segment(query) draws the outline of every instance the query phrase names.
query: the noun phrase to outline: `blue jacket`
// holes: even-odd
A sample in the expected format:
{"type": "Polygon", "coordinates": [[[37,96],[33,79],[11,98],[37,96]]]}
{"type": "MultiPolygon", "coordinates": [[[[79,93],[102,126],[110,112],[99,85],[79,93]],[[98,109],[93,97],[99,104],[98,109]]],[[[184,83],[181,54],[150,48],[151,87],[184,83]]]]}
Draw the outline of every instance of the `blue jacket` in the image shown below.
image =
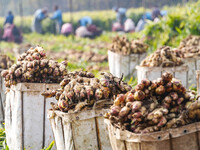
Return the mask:
{"type": "Polygon", "coordinates": [[[42,25],[41,24],[42,20],[43,20],[47,17],[46,14],[42,13],[42,11],[43,10],[39,9],[35,12],[34,17],[34,19],[32,23],[32,31],[35,32],[42,33],[42,25]]]}
{"type": "Polygon", "coordinates": [[[142,17],[142,19],[145,19],[152,20],[152,13],[150,12],[146,12],[142,17]]]}
{"type": "Polygon", "coordinates": [[[88,16],[86,16],[80,19],[80,26],[87,26],[87,24],[92,24],[92,19],[88,16]]]}
{"type": "Polygon", "coordinates": [[[4,23],[4,26],[6,23],[13,24],[14,16],[12,14],[8,14],[6,17],[6,19],[4,23]]]}
{"type": "Polygon", "coordinates": [[[167,11],[163,10],[162,9],[161,14],[163,16],[165,16],[169,13],[167,11]]]}
{"type": "Polygon", "coordinates": [[[125,22],[126,18],[126,10],[127,12],[126,8],[118,8],[118,11],[116,15],[117,15],[116,18],[118,22],[123,23],[125,22]]]}
{"type": "Polygon", "coordinates": [[[46,18],[46,16],[43,12],[42,14],[42,10],[40,9],[36,11],[35,14],[35,19],[40,22],[44,19],[46,18]]]}
{"type": "Polygon", "coordinates": [[[118,13],[121,14],[126,14],[126,10],[127,12],[126,8],[118,8],[118,13]]]}
{"type": "Polygon", "coordinates": [[[58,22],[61,26],[62,22],[62,11],[60,10],[56,10],[51,18],[53,20],[59,21],[58,22]]]}

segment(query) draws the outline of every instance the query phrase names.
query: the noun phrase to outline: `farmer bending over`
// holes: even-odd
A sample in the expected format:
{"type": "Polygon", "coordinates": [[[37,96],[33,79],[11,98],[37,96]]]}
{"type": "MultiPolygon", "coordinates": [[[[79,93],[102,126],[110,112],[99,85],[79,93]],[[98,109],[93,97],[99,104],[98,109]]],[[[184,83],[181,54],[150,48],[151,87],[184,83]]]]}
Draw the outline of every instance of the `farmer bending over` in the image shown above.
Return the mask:
{"type": "Polygon", "coordinates": [[[47,13],[47,9],[45,8],[41,9],[39,9],[35,12],[34,17],[33,23],[32,26],[32,30],[33,32],[42,33],[42,24],[41,24],[44,19],[48,17],[47,13]]]}
{"type": "Polygon", "coordinates": [[[117,22],[119,22],[123,27],[125,20],[126,22],[127,17],[126,19],[126,8],[114,8],[114,10],[116,13],[116,18],[117,22]]]}
{"type": "Polygon", "coordinates": [[[92,20],[91,17],[87,16],[84,17],[79,20],[79,22],[80,26],[84,26],[91,25],[92,24],[92,20]]]}

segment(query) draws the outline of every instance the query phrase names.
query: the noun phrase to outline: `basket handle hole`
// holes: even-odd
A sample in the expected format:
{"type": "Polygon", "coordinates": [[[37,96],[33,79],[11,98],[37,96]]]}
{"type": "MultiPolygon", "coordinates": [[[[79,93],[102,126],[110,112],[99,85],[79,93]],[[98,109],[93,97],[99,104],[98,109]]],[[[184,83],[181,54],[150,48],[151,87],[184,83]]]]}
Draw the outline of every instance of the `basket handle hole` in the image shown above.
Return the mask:
{"type": "Polygon", "coordinates": [[[29,85],[28,87],[27,85],[27,89],[30,89],[29,85]]]}
{"type": "Polygon", "coordinates": [[[188,130],[184,129],[183,133],[187,133],[187,131],[188,130]]]}
{"type": "Polygon", "coordinates": [[[158,136],[157,139],[160,140],[161,138],[161,136],[158,136]]]}
{"type": "Polygon", "coordinates": [[[49,88],[46,89],[49,90],[49,88]]]}

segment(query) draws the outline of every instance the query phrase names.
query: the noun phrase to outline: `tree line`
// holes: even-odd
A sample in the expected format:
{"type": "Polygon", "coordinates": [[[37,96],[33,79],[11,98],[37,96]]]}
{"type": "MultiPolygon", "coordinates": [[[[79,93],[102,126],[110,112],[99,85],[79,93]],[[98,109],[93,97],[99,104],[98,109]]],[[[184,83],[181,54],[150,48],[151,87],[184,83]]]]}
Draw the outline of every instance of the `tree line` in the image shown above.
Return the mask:
{"type": "MultiPolygon", "coordinates": [[[[174,5],[188,1],[188,0],[55,0],[6,0],[0,0],[0,16],[4,16],[6,15],[8,10],[12,10],[14,14],[19,15],[32,15],[35,11],[35,10],[39,8],[46,7],[48,8],[50,12],[54,9],[51,8],[56,4],[59,5],[63,12],[69,12],[70,8],[74,11],[81,11],[86,10],[90,11],[99,10],[106,10],[111,9],[115,6],[128,8],[133,7],[142,7],[151,8],[155,6],[161,7],[165,5],[174,5]]],[[[191,1],[196,1],[194,0],[189,0],[191,1]]]]}

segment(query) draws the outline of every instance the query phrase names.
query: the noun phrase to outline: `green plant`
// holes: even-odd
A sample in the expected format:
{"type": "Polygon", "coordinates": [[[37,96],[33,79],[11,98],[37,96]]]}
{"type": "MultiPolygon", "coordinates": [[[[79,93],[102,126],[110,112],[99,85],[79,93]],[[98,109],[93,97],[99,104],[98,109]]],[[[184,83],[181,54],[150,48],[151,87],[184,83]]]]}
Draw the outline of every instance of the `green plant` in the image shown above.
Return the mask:
{"type": "Polygon", "coordinates": [[[4,125],[1,124],[0,131],[0,149],[5,150],[9,150],[9,149],[6,143],[6,137],[4,125]]]}
{"type": "Polygon", "coordinates": [[[169,15],[162,19],[161,20],[161,21],[157,23],[149,21],[148,22],[146,26],[142,32],[146,37],[146,41],[150,46],[151,52],[155,50],[159,47],[163,45],[168,45],[173,47],[177,47],[182,39],[189,35],[200,35],[200,25],[199,27],[200,21],[200,15],[199,17],[200,9],[200,1],[197,1],[199,2],[189,4],[185,7],[181,7],[177,6],[176,8],[172,7],[173,8],[168,8],[169,10],[169,15]]]}
{"type": "Polygon", "coordinates": [[[49,146],[49,147],[41,149],[44,150],[51,150],[53,147],[55,142],[53,140],[52,142],[49,146]]]}

